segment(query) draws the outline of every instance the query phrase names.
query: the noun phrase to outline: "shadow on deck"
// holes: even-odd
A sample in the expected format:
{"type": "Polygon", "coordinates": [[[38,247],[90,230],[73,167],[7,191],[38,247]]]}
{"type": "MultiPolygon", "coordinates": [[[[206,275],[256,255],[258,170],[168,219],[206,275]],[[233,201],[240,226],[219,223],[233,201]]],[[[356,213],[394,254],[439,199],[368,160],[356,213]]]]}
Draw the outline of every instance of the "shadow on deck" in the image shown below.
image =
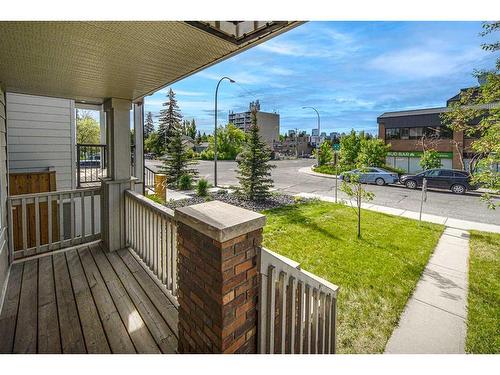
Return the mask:
{"type": "Polygon", "coordinates": [[[97,243],[23,262],[12,264],[6,296],[0,316],[0,353],[175,353],[177,348],[177,310],[160,286],[153,279],[128,249],[112,253],[105,252],[101,244],[97,243]]]}

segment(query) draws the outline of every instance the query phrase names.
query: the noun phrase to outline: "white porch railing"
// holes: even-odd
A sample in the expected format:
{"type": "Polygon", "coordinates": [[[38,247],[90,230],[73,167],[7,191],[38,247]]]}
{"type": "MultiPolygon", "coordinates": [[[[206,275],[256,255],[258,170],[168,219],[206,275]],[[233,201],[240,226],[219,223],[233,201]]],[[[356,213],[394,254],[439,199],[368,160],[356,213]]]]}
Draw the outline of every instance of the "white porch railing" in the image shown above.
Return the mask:
{"type": "Polygon", "coordinates": [[[262,247],[260,265],[261,287],[259,299],[259,339],[258,344],[260,353],[335,353],[336,337],[336,301],[339,288],[323,279],[301,269],[298,263],[262,247]]]}
{"type": "Polygon", "coordinates": [[[174,214],[173,210],[156,203],[140,194],[127,189],[125,196],[126,240],[129,247],[136,252],[149,269],[175,297],[177,293],[177,226],[174,220],[174,214]]]}
{"type": "Polygon", "coordinates": [[[100,206],[99,197],[101,192],[100,187],[91,188],[20,195],[8,197],[9,243],[10,261],[44,253],[100,239],[100,206]]]}

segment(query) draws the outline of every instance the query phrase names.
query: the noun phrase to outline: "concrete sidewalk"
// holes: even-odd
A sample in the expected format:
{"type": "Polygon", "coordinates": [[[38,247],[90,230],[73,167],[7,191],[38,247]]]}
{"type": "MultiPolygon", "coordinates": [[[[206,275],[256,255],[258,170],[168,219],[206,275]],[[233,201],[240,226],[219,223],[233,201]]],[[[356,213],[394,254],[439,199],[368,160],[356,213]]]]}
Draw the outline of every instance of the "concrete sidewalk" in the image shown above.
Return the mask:
{"type": "MultiPolygon", "coordinates": [[[[448,227],[466,230],[476,230],[496,233],[500,233],[500,225],[489,224],[452,218],[441,216],[422,213],[422,221],[423,221],[446,225],[448,227]]],[[[369,203],[362,203],[362,208],[369,210],[418,220],[420,216],[418,212],[373,204],[369,203]]],[[[328,202],[335,202],[334,197],[326,196],[313,193],[300,193],[295,195],[297,196],[305,198],[314,198],[328,202]]],[[[350,201],[339,199],[338,203],[351,204],[350,201]]]]}
{"type": "Polygon", "coordinates": [[[398,326],[394,331],[386,346],[385,353],[390,353],[412,354],[416,353],[439,354],[465,353],[467,306],[469,239],[469,233],[460,229],[446,228],[412,296],[409,300],[402,315],[398,326]]]}

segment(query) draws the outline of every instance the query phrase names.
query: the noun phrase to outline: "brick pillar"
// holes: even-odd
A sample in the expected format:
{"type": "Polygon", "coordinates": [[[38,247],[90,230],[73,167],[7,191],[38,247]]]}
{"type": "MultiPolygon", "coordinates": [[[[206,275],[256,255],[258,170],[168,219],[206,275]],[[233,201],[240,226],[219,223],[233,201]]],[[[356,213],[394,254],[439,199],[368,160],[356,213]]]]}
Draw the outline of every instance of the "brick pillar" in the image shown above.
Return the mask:
{"type": "Polygon", "coordinates": [[[180,353],[257,353],[257,296],[259,288],[257,261],[262,240],[262,229],[265,223],[265,216],[218,201],[212,201],[196,205],[182,208],[175,211],[175,217],[178,222],[178,291],[179,313],[179,340],[178,349],[180,353]]]}

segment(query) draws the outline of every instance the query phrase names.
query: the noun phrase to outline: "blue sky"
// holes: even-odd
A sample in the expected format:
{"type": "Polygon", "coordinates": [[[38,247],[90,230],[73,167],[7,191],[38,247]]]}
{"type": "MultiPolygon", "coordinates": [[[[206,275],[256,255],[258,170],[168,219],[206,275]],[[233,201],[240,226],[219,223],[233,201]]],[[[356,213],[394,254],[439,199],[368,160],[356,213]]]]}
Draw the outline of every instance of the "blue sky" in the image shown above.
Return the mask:
{"type": "MultiPolygon", "coordinates": [[[[225,81],[219,89],[219,124],[226,124],[228,110],[241,111],[246,110],[250,101],[260,98],[261,110],[280,113],[280,133],[296,128],[309,131],[317,125],[313,110],[303,110],[301,106],[314,106],[320,111],[322,130],[344,132],[354,129],[377,133],[376,117],[387,111],[444,106],[447,98],[456,94],[459,89],[478,84],[471,72],[476,68],[490,68],[494,66],[495,55],[481,50],[480,45],[489,39],[478,37],[481,27],[481,22],[309,22],[271,40],[172,85],[183,116],[188,119],[195,118],[198,129],[211,134],[213,127],[214,89],[219,78],[226,75],[236,80],[236,85],[225,81]]],[[[163,89],[145,99],[145,110],[158,114],[168,89],[163,89]]]]}

